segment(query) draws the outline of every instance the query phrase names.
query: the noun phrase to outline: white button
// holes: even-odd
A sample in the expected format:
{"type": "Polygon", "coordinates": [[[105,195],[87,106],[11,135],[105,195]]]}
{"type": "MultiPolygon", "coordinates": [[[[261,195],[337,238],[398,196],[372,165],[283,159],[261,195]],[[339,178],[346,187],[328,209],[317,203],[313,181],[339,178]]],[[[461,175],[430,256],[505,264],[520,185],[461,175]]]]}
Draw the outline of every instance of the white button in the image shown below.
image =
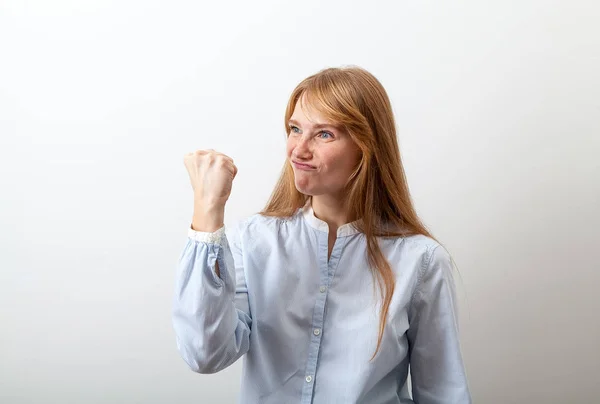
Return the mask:
{"type": "Polygon", "coordinates": [[[315,336],[318,336],[320,333],[320,329],[317,328],[316,330],[315,328],[313,332],[315,336]]]}
{"type": "Polygon", "coordinates": [[[326,287],[325,286],[321,286],[320,288],[320,292],[322,293],[326,291],[326,287]]]}
{"type": "Polygon", "coordinates": [[[308,375],[310,376],[307,376],[305,380],[306,380],[307,383],[310,383],[312,380],[312,376],[308,375]]]}

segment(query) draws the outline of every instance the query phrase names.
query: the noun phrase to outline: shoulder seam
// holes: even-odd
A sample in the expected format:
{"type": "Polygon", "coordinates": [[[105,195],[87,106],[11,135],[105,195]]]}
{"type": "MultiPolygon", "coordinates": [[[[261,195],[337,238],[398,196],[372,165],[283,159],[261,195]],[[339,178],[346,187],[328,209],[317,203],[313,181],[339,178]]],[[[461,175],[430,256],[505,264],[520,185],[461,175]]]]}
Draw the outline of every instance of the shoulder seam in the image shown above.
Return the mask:
{"type": "Polygon", "coordinates": [[[437,248],[441,245],[437,244],[428,244],[427,246],[426,255],[421,266],[419,270],[416,284],[413,292],[410,299],[409,308],[409,312],[412,311],[412,308],[415,297],[420,290],[423,277],[427,269],[430,265],[432,260],[433,255],[437,248]]]}

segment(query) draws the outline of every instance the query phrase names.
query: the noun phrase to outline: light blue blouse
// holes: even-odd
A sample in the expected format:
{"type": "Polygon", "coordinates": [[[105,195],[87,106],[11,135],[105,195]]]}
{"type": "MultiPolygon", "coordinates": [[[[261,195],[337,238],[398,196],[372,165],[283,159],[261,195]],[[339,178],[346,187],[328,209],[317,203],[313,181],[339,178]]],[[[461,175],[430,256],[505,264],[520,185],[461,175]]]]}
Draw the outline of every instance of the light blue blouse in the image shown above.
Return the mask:
{"type": "Polygon", "coordinates": [[[379,238],[381,249],[393,268],[396,284],[380,349],[373,360],[369,362],[377,343],[381,297],[368,265],[365,236],[349,223],[339,227],[334,247],[328,261],[328,224],[316,217],[309,203],[290,218],[267,217],[257,214],[239,222],[231,228],[225,226],[213,233],[199,232],[189,229],[187,241],[178,263],[172,318],[179,352],[191,369],[199,373],[215,373],[225,368],[244,355],[240,403],[280,404],[295,403],[303,404],[472,403],[460,349],[455,291],[450,258],[445,249],[432,239],[421,235],[399,238],[379,238]],[[410,365],[412,390],[406,383],[410,365]],[[220,277],[214,271],[218,260],[220,277]]]}

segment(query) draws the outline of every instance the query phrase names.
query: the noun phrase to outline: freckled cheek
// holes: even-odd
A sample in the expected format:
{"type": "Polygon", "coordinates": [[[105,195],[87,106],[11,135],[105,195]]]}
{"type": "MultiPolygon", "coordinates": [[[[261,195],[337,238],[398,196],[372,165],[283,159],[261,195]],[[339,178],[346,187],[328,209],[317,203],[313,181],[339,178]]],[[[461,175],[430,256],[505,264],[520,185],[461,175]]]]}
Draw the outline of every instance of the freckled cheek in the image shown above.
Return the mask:
{"type": "Polygon", "coordinates": [[[286,147],[286,153],[288,158],[291,157],[292,152],[294,148],[294,146],[291,141],[288,141],[286,147]]]}
{"type": "Polygon", "coordinates": [[[322,170],[335,176],[345,176],[346,172],[350,170],[350,167],[346,164],[345,164],[343,156],[333,156],[327,158],[327,163],[323,165],[322,170]]]}

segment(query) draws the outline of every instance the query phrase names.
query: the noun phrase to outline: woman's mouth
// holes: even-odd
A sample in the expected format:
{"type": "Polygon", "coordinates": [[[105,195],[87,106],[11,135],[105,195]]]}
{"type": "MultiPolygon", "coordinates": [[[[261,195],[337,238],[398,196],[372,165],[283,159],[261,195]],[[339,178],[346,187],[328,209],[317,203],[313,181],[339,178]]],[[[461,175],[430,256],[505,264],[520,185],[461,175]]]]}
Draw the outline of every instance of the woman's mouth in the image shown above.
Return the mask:
{"type": "Polygon", "coordinates": [[[301,163],[294,161],[293,160],[293,164],[297,169],[304,170],[314,170],[316,167],[306,164],[301,163]]]}

